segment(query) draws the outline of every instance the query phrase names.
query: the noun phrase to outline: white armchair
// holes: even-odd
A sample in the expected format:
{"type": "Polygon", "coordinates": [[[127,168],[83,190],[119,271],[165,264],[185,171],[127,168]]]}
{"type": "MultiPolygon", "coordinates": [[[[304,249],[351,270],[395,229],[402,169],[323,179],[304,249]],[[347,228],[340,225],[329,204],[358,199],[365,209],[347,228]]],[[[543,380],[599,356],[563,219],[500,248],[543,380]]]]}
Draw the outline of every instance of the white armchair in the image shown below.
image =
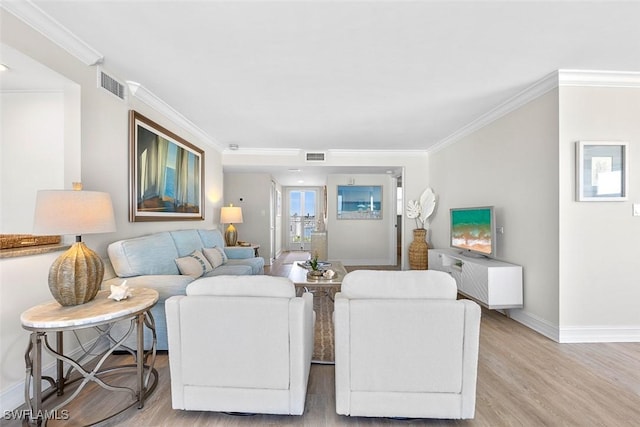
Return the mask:
{"type": "Polygon", "coordinates": [[[172,404],[173,409],[253,413],[302,415],[304,410],[314,339],[314,327],[313,296],[308,293],[296,298],[294,285],[288,278],[267,276],[217,276],[198,280],[188,285],[185,296],[173,296],[166,301],[172,404]]]}
{"type": "Polygon", "coordinates": [[[361,271],[350,272],[344,277],[341,292],[336,295],[334,317],[335,345],[336,407],[337,414],[356,416],[425,418],[474,418],[476,386],[480,320],[480,307],[474,302],[467,300],[456,300],[457,290],[455,280],[446,273],[438,271],[361,271]]]}

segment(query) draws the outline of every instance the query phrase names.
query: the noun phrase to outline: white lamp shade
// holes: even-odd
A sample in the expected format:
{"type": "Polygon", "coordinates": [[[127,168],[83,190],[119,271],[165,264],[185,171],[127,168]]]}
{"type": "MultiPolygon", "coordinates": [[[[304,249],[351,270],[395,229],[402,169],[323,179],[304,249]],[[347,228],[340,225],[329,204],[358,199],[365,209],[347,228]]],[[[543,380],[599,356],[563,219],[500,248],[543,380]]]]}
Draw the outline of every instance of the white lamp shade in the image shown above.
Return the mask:
{"type": "Polygon", "coordinates": [[[34,224],[34,234],[45,234],[78,235],[113,232],[116,230],[114,213],[111,198],[108,193],[91,191],[63,190],[40,190],[37,194],[34,224]]]}
{"type": "Polygon", "coordinates": [[[228,207],[221,207],[221,224],[238,224],[243,222],[242,211],[240,207],[235,207],[232,206],[228,207]]]}

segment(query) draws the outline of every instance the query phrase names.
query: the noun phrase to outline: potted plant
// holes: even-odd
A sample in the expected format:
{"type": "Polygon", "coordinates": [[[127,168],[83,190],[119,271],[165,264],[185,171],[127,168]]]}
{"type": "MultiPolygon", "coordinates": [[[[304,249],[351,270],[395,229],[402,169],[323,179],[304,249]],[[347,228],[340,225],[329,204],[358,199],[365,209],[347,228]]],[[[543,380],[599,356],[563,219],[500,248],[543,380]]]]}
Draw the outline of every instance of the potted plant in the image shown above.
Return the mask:
{"type": "Polygon", "coordinates": [[[318,253],[314,251],[314,256],[309,261],[309,266],[311,267],[311,271],[307,272],[308,276],[317,278],[322,277],[323,273],[324,272],[320,270],[318,262],[318,253]]]}
{"type": "Polygon", "coordinates": [[[428,269],[428,246],[426,242],[427,230],[425,226],[429,217],[432,215],[436,205],[436,197],[431,188],[427,188],[421,195],[419,200],[409,200],[407,207],[407,217],[416,221],[416,227],[413,231],[414,238],[409,247],[409,265],[411,269],[420,270],[424,270],[428,269]]]}

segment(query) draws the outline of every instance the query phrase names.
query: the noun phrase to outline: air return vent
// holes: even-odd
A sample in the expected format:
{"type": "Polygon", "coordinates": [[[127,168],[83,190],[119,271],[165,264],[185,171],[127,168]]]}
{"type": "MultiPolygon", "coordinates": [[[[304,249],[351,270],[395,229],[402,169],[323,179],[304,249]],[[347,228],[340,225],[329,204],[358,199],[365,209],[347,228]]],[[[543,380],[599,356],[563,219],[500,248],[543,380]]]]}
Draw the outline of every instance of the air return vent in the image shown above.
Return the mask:
{"type": "Polygon", "coordinates": [[[324,162],[325,160],[325,153],[323,152],[306,152],[306,161],[311,162],[324,162]]]}
{"type": "Polygon", "coordinates": [[[121,99],[124,100],[126,96],[126,88],[124,84],[123,84],[115,78],[105,72],[102,68],[98,67],[98,87],[100,87],[121,99]]]}

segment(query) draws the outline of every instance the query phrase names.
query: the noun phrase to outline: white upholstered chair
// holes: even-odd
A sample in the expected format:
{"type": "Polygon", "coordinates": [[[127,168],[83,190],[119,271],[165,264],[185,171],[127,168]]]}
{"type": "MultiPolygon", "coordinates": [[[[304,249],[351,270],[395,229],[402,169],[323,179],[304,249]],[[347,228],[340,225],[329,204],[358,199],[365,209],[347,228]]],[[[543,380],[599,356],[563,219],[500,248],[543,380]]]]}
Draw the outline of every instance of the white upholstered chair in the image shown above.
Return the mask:
{"type": "Polygon", "coordinates": [[[455,280],[444,272],[427,270],[423,271],[353,271],[344,277],[340,293],[336,294],[334,317],[335,345],[336,411],[340,414],[353,416],[468,419],[474,417],[481,308],[476,303],[468,300],[456,300],[457,290],[455,280]]]}
{"type": "Polygon", "coordinates": [[[185,296],[173,296],[166,301],[172,404],[173,409],[233,412],[301,415],[304,410],[314,339],[314,327],[313,296],[308,293],[296,298],[294,285],[288,278],[267,276],[216,276],[195,281],[187,286],[185,296]]]}

